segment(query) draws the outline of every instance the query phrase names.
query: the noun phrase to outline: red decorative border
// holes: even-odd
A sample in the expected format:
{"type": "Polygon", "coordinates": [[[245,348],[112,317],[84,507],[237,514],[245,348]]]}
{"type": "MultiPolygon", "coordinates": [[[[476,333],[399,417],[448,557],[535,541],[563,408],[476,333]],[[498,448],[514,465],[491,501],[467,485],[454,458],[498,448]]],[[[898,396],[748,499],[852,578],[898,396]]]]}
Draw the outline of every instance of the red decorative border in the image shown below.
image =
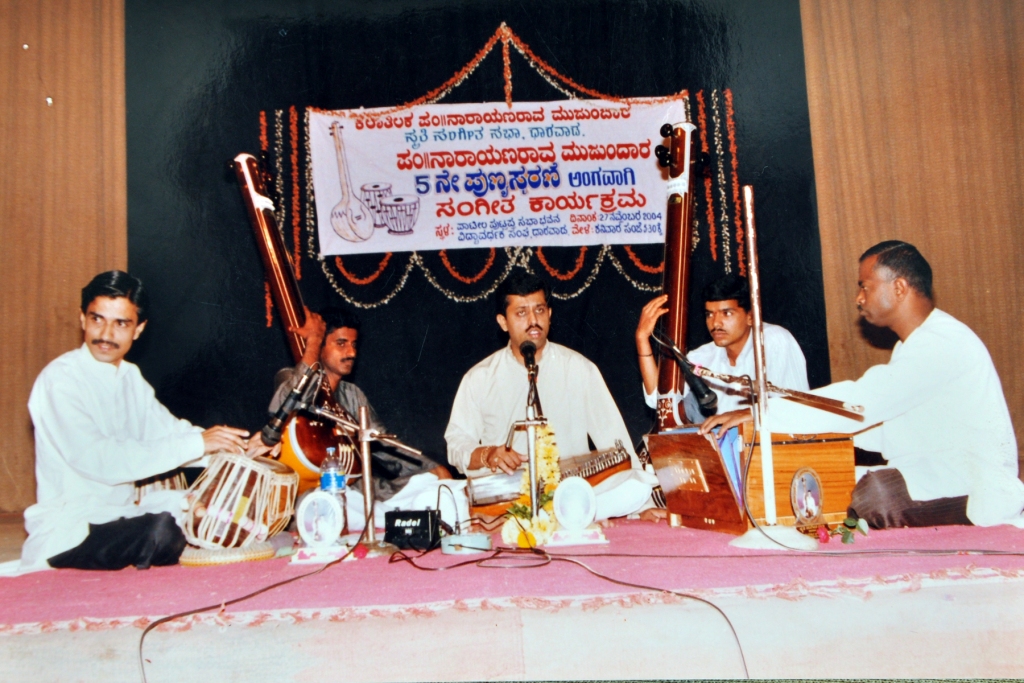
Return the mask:
{"type": "Polygon", "coordinates": [[[296,280],[301,280],[301,245],[301,206],[299,176],[299,146],[298,113],[296,106],[291,106],[289,110],[291,153],[290,157],[292,190],[292,224],[293,238],[292,259],[293,268],[296,280]]]}

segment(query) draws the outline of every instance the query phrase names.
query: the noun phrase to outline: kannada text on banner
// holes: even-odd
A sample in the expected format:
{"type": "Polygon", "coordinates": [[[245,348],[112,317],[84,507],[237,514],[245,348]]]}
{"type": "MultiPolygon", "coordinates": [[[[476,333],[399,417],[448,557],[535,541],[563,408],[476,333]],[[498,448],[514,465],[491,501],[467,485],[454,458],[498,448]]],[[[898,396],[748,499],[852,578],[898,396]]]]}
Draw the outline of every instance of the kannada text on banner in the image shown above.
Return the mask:
{"type": "Polygon", "coordinates": [[[391,113],[375,110],[314,111],[309,114],[309,136],[320,250],[325,255],[483,247],[659,243],[664,241],[666,177],[653,154],[662,124],[684,120],[682,100],[622,103],[596,100],[571,100],[544,103],[425,105],[391,113]]]}

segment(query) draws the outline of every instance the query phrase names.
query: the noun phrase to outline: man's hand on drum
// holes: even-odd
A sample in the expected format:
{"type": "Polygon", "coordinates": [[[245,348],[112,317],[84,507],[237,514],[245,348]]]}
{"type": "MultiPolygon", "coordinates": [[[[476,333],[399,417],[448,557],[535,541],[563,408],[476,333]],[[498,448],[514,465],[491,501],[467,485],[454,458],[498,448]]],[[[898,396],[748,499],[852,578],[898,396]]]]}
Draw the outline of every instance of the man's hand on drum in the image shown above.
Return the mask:
{"type": "Polygon", "coordinates": [[[479,469],[485,467],[489,468],[493,473],[499,470],[510,474],[520,467],[522,463],[528,461],[528,456],[502,446],[483,446],[474,450],[470,460],[469,469],[479,469]]]}
{"type": "Polygon", "coordinates": [[[710,433],[716,427],[721,427],[719,435],[731,428],[736,427],[746,422],[752,421],[753,417],[750,409],[741,409],[737,410],[715,415],[708,418],[702,423],[699,429],[699,433],[704,434],[710,433]]]}
{"type": "Polygon", "coordinates": [[[245,453],[248,447],[249,431],[242,429],[219,425],[205,430],[202,434],[204,445],[204,454],[210,454],[222,451],[238,452],[245,453]]]}
{"type": "Polygon", "coordinates": [[[259,456],[275,457],[270,452],[276,448],[279,450],[280,444],[273,446],[268,446],[263,443],[260,432],[256,432],[247,440],[245,455],[251,458],[259,456]]]}

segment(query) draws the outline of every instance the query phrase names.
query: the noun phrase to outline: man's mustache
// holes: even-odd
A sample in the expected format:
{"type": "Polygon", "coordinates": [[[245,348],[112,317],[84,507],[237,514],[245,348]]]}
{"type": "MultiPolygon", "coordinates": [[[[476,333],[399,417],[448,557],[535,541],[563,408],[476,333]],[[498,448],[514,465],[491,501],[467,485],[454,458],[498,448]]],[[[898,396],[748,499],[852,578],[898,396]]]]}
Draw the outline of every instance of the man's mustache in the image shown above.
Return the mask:
{"type": "Polygon", "coordinates": [[[342,358],[340,362],[354,362],[356,359],[356,357],[344,357],[346,358],[342,358]]]}
{"type": "Polygon", "coordinates": [[[99,346],[99,345],[104,344],[109,345],[115,349],[120,349],[120,345],[115,342],[107,340],[97,339],[91,341],[91,344],[99,346]]]}
{"type": "Polygon", "coordinates": [[[532,324],[527,328],[527,332],[531,330],[535,329],[539,331],[543,331],[543,327],[538,324],[532,324]]]}

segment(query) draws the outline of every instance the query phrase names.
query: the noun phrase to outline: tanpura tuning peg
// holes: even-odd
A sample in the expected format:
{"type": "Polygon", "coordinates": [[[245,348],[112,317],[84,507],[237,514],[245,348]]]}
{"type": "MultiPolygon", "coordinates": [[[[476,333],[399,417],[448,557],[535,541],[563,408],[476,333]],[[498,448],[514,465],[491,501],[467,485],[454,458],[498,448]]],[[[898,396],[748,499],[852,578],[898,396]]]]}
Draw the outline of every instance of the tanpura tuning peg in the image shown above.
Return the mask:
{"type": "Polygon", "coordinates": [[[660,133],[662,137],[670,137],[672,134],[673,128],[671,124],[666,123],[662,125],[660,129],[660,133]]]}
{"type": "Polygon", "coordinates": [[[670,154],[669,149],[662,145],[658,145],[655,149],[655,155],[661,167],[668,167],[670,164],[670,154]]]}

